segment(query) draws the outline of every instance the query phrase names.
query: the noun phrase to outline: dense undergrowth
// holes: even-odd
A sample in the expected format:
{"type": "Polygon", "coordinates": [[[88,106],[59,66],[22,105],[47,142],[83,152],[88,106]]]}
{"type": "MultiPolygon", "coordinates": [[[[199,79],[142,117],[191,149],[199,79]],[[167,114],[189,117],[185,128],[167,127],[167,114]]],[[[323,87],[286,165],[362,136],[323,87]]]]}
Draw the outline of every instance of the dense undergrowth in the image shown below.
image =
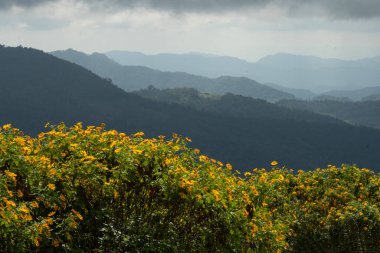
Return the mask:
{"type": "Polygon", "coordinates": [[[187,143],[191,140],[175,135],[168,140],[162,136],[152,139],[145,138],[142,132],[129,136],[113,130],[107,132],[102,126],[82,128],[81,123],[69,128],[61,124],[33,138],[8,125],[2,127],[0,133],[0,251],[13,252],[39,251],[44,252],[216,252],[357,252],[380,251],[380,176],[372,171],[345,165],[306,172],[293,172],[273,162],[270,170],[255,169],[240,176],[230,165],[226,165],[200,154],[200,150],[188,148],[187,143]]]}

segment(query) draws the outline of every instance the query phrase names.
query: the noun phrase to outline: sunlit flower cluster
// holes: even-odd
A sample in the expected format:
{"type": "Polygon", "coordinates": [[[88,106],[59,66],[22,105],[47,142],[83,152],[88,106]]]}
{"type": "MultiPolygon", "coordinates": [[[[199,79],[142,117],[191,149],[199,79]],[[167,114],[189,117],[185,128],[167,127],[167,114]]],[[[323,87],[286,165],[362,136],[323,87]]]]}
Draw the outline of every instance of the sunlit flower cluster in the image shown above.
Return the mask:
{"type": "Polygon", "coordinates": [[[112,130],[106,131],[103,126],[84,126],[79,123],[70,128],[62,124],[55,126],[33,138],[24,134],[10,125],[4,125],[0,132],[0,238],[13,238],[0,241],[1,250],[10,251],[16,247],[20,252],[67,250],[110,252],[143,251],[183,252],[228,251],[253,252],[316,251],[310,245],[320,245],[340,252],[346,245],[371,250],[380,248],[380,176],[370,170],[345,165],[307,172],[300,171],[296,172],[280,167],[277,161],[269,162],[270,170],[260,169],[250,169],[241,174],[233,169],[232,165],[219,162],[201,153],[199,149],[192,149],[187,145],[191,140],[175,134],[168,140],[163,136],[149,139],[141,132],[129,135],[112,130]]]}

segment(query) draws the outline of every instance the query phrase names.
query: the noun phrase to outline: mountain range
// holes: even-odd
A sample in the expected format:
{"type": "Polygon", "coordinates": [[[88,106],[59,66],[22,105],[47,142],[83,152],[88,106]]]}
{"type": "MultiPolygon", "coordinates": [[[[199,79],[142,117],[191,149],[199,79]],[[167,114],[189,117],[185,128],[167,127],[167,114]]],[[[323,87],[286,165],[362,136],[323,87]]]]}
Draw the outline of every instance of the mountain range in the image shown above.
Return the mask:
{"type": "MultiPolygon", "coordinates": [[[[110,80],[99,77],[87,69],[35,49],[19,47],[0,47],[0,124],[10,123],[29,134],[37,134],[46,122],[56,124],[63,121],[70,125],[80,121],[86,124],[95,124],[106,123],[108,128],[112,128],[129,133],[144,131],[149,136],[165,135],[169,136],[174,132],[193,139],[192,145],[200,148],[203,153],[225,162],[231,162],[235,168],[243,171],[255,167],[267,166],[273,160],[278,160],[282,164],[295,168],[311,169],[328,164],[353,163],[376,170],[379,170],[380,131],[362,127],[357,127],[318,115],[313,121],[283,116],[282,118],[256,116],[233,115],[233,111],[228,113],[199,110],[186,105],[165,103],[143,98],[135,94],[128,93],[114,85],[110,80]]],[[[269,103],[258,102],[264,109],[269,103]]],[[[277,110],[272,105],[269,110],[277,110]]]]}
{"type": "Polygon", "coordinates": [[[357,60],[351,60],[329,59],[310,56],[295,55],[284,53],[280,53],[266,56],[255,62],[250,62],[238,58],[214,55],[194,54],[167,54],[147,55],[140,53],[124,51],[109,51],[106,55],[123,65],[132,65],[145,66],[164,71],[181,71],[197,75],[207,76],[213,78],[225,75],[243,77],[247,77],[262,83],[272,83],[290,88],[311,90],[311,91],[320,93],[335,89],[339,90],[354,89],[376,86],[380,86],[380,56],[376,57],[357,60]]]}
{"type": "Polygon", "coordinates": [[[73,50],[51,52],[51,54],[62,59],[75,63],[92,71],[99,76],[112,79],[115,84],[126,91],[134,91],[152,86],[159,88],[168,88],[185,87],[194,88],[202,92],[217,94],[222,95],[228,93],[249,96],[254,98],[258,98],[270,101],[278,101],[282,99],[291,99],[296,97],[292,94],[281,91],[254,81],[245,77],[239,77],[223,76],[215,78],[209,78],[190,74],[182,72],[167,72],[151,69],[147,67],[137,66],[124,66],[119,64],[102,54],[96,53],[89,55],[73,50]]]}
{"type": "MultiPolygon", "coordinates": [[[[273,114],[273,110],[264,110],[265,113],[260,113],[258,103],[252,106],[252,100],[233,95],[240,94],[273,102],[278,102],[278,105],[300,111],[307,111],[329,116],[339,119],[351,124],[378,128],[380,124],[377,103],[348,103],[354,101],[367,100],[376,100],[376,94],[380,94],[380,87],[371,87],[355,90],[337,90],[319,94],[303,89],[290,88],[271,83],[263,85],[247,78],[231,77],[222,77],[211,79],[179,72],[164,72],[138,66],[121,66],[104,55],[95,53],[91,55],[72,50],[52,52],[57,56],[85,67],[104,77],[111,76],[115,83],[127,91],[136,91],[142,87],[146,89],[148,84],[162,89],[149,89],[138,93],[142,96],[164,102],[173,102],[194,108],[214,112],[218,112],[222,107],[224,114],[233,111],[235,115],[247,116],[250,112],[253,115],[277,115],[271,118],[281,118],[282,113],[290,117],[289,113],[283,112],[277,107],[275,111],[279,113],[273,114]],[[190,91],[195,88],[203,93],[222,96],[220,99],[204,99],[200,96],[193,96],[197,91],[190,91]],[[287,94],[294,94],[294,96],[288,96],[275,92],[268,87],[287,94]],[[230,106],[224,106],[227,101],[233,101],[230,106]],[[294,97],[303,98],[303,101],[296,101],[294,97]],[[182,86],[191,88],[182,90],[182,86]],[[229,93],[229,96],[223,96],[223,95],[229,93]],[[134,84],[145,84],[143,85],[133,85],[134,84]],[[255,111],[251,111],[253,107],[255,111]]],[[[325,66],[325,61],[318,58],[313,58],[312,64],[315,68],[325,66]]],[[[295,65],[307,65],[308,59],[301,60],[294,57],[295,65]]],[[[335,60],[326,66],[332,67],[341,64],[341,60],[335,60]]],[[[306,119],[311,117],[297,114],[296,118],[306,119]]],[[[166,55],[166,60],[170,62],[170,55],[166,55]]],[[[216,57],[211,55],[206,55],[202,57],[216,57]]],[[[283,58],[282,64],[288,65],[283,58]]],[[[200,57],[192,53],[192,57],[200,57]]]]}

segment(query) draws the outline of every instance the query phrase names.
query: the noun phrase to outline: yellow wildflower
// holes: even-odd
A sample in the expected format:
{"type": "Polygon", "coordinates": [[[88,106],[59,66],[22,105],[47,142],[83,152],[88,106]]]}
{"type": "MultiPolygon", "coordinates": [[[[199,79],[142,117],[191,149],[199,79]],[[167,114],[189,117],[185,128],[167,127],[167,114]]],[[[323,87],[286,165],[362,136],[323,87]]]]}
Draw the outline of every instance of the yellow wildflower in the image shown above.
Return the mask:
{"type": "Polygon", "coordinates": [[[242,194],[242,198],[244,202],[244,203],[248,204],[252,203],[251,202],[249,195],[244,191],[242,192],[243,196],[242,194]]]}
{"type": "Polygon", "coordinates": [[[199,160],[200,162],[204,162],[208,161],[208,157],[204,155],[200,155],[202,156],[199,156],[199,160]]]}
{"type": "Polygon", "coordinates": [[[136,154],[141,154],[144,152],[142,150],[136,149],[132,149],[132,152],[136,154]]]}
{"type": "Polygon", "coordinates": [[[55,184],[50,183],[46,186],[51,190],[55,190],[56,188],[55,184]]]}
{"type": "Polygon", "coordinates": [[[220,201],[221,198],[220,195],[219,191],[215,190],[212,190],[212,193],[214,197],[217,202],[220,201]]]}
{"type": "Polygon", "coordinates": [[[19,210],[24,213],[28,213],[31,211],[24,205],[22,206],[21,206],[19,210]]]}
{"type": "Polygon", "coordinates": [[[22,150],[23,153],[28,155],[29,154],[31,153],[31,149],[28,147],[23,147],[22,150]]]}
{"type": "Polygon", "coordinates": [[[51,169],[49,172],[49,174],[53,176],[57,174],[55,173],[57,173],[55,169],[51,169]]]}
{"type": "Polygon", "coordinates": [[[59,197],[61,201],[65,201],[66,199],[64,195],[62,193],[59,197]]]}
{"type": "Polygon", "coordinates": [[[266,179],[266,174],[262,174],[259,179],[260,182],[266,182],[267,178],[266,179]]]}
{"type": "Polygon", "coordinates": [[[11,124],[7,124],[3,126],[3,129],[6,131],[10,129],[11,128],[11,124]]]}
{"type": "Polygon", "coordinates": [[[141,137],[145,135],[144,132],[138,132],[133,135],[136,137],[141,137]]]}
{"type": "Polygon", "coordinates": [[[15,142],[23,146],[24,146],[26,142],[24,138],[20,137],[17,137],[13,140],[15,140],[15,142]]]}
{"type": "Polygon", "coordinates": [[[38,208],[39,206],[39,205],[36,201],[32,201],[34,202],[31,202],[31,206],[34,208],[38,208]]]}
{"type": "Polygon", "coordinates": [[[8,170],[3,171],[5,172],[6,176],[10,178],[14,181],[16,181],[17,174],[14,173],[8,170]]]}
{"type": "Polygon", "coordinates": [[[53,239],[52,246],[57,248],[58,246],[59,248],[60,242],[58,239],[55,239],[54,241],[53,239]]]}
{"type": "Polygon", "coordinates": [[[49,217],[50,218],[46,218],[45,221],[46,221],[46,225],[52,225],[53,224],[53,220],[49,217]]]}
{"type": "Polygon", "coordinates": [[[259,192],[258,192],[256,187],[252,185],[253,186],[249,186],[252,192],[255,196],[259,195],[259,192]]]}
{"type": "Polygon", "coordinates": [[[72,209],[72,212],[80,219],[78,220],[83,220],[83,216],[77,211],[74,209],[72,209]]]}
{"type": "Polygon", "coordinates": [[[6,199],[8,198],[3,198],[3,200],[9,208],[11,206],[15,207],[16,205],[14,201],[10,200],[6,199]]]}
{"type": "Polygon", "coordinates": [[[24,194],[23,193],[21,190],[18,190],[17,193],[18,197],[21,198],[22,198],[24,194]]]}
{"type": "Polygon", "coordinates": [[[34,239],[34,243],[36,247],[39,247],[40,243],[39,245],[39,238],[38,237],[34,239]]]}
{"type": "Polygon", "coordinates": [[[27,215],[23,215],[22,218],[22,219],[26,221],[30,221],[33,220],[32,216],[29,214],[25,214],[27,215]]]}
{"type": "Polygon", "coordinates": [[[254,223],[251,227],[251,233],[253,237],[254,237],[258,230],[258,228],[254,223]]]}

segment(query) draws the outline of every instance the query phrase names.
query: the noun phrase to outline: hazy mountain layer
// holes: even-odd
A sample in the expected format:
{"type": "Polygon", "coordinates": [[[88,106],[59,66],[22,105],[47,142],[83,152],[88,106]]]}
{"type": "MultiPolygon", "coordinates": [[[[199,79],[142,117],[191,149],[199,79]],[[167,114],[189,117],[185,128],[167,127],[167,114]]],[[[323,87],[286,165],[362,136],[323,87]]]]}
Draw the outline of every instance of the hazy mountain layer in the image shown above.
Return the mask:
{"type": "Polygon", "coordinates": [[[272,83],[266,83],[266,85],[267,85],[278,90],[289,93],[295,96],[296,98],[304,100],[310,100],[317,96],[318,96],[318,94],[306,89],[302,89],[292,88],[287,87],[272,83]]]}
{"type": "Polygon", "coordinates": [[[334,90],[324,93],[324,95],[328,95],[338,97],[344,97],[349,98],[355,101],[358,101],[364,99],[369,96],[376,95],[380,95],[380,86],[377,86],[373,87],[366,87],[361,89],[353,90],[334,90]]]}
{"type": "Polygon", "coordinates": [[[262,83],[275,83],[290,88],[305,89],[320,92],[336,89],[357,89],[367,87],[380,85],[380,57],[370,58],[352,61],[333,59],[326,59],[310,56],[305,56],[286,54],[283,53],[267,56],[254,63],[232,57],[225,57],[212,55],[192,54],[169,54],[147,55],[132,52],[122,51],[112,51],[105,54],[123,65],[139,65],[167,71],[182,71],[194,74],[212,77],[217,77],[222,75],[241,76],[250,78],[262,83]]]}
{"type": "Polygon", "coordinates": [[[127,91],[133,91],[145,88],[151,85],[160,88],[189,87],[205,92],[222,95],[226,93],[230,93],[242,95],[263,99],[270,101],[277,101],[283,99],[290,99],[295,97],[291,94],[266,86],[248,78],[223,76],[214,79],[189,74],[181,72],[164,72],[143,67],[137,66],[123,66],[115,62],[104,55],[95,53],[91,55],[87,55],[83,53],[71,50],[53,52],[52,54],[60,58],[80,65],[94,72],[102,77],[111,78],[116,85],[127,91]]]}

